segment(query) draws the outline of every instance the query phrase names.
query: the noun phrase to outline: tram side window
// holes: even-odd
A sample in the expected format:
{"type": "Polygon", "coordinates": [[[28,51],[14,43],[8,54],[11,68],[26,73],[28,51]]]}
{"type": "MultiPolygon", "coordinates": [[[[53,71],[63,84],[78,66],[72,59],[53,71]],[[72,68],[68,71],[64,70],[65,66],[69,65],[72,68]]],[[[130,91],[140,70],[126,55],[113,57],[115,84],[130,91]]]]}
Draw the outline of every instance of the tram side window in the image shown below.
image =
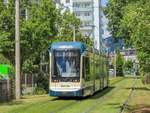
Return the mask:
{"type": "Polygon", "coordinates": [[[90,78],[92,81],[95,77],[95,60],[94,62],[95,59],[93,54],[91,54],[90,59],[90,78]]]}
{"type": "Polygon", "coordinates": [[[103,64],[103,68],[102,73],[103,71],[103,78],[105,75],[105,59],[103,55],[103,62],[102,60],[103,64]]]}
{"type": "Polygon", "coordinates": [[[106,57],[105,59],[104,63],[105,61],[104,66],[104,71],[106,77],[108,74],[108,63],[106,57]]]}
{"type": "Polygon", "coordinates": [[[84,57],[83,60],[83,78],[88,79],[89,79],[90,71],[90,62],[89,57],[84,57]]]}
{"type": "Polygon", "coordinates": [[[100,63],[101,67],[100,65],[101,69],[100,67],[100,74],[102,78],[104,75],[104,57],[102,55],[100,59],[100,63]]]}
{"type": "Polygon", "coordinates": [[[99,57],[100,56],[96,55],[95,64],[96,68],[95,66],[96,78],[97,79],[99,79],[100,72],[99,71],[100,66],[99,62],[100,64],[99,57]]]}

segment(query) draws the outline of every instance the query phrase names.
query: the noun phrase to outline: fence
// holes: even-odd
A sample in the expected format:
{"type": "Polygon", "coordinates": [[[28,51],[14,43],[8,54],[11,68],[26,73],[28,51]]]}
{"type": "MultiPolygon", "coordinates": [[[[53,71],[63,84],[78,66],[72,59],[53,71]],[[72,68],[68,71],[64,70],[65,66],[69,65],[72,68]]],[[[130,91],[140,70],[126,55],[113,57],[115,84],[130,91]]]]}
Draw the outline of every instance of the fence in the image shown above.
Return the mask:
{"type": "Polygon", "coordinates": [[[14,84],[13,80],[9,79],[5,80],[0,80],[0,102],[7,101],[11,100],[14,96],[14,84]]]}
{"type": "Polygon", "coordinates": [[[42,73],[33,73],[31,74],[24,74],[21,78],[22,91],[22,95],[31,94],[36,94],[38,93],[37,90],[41,90],[40,94],[41,93],[46,91],[44,90],[48,88],[45,87],[49,87],[48,83],[49,81],[48,74],[42,73]]]}

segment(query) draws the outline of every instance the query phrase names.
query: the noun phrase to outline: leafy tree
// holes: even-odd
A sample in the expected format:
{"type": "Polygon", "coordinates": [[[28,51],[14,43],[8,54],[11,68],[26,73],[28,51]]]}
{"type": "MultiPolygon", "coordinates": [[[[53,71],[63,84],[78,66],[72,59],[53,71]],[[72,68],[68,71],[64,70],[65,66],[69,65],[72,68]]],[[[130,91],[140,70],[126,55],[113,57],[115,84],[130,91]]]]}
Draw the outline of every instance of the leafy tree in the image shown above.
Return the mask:
{"type": "Polygon", "coordinates": [[[75,37],[78,37],[79,36],[79,32],[80,31],[76,31],[79,30],[80,24],[80,20],[76,18],[74,14],[73,14],[68,11],[63,12],[65,13],[60,14],[58,21],[59,20],[57,23],[57,26],[59,30],[57,31],[59,31],[58,36],[59,37],[61,37],[61,40],[66,41],[71,41],[73,40],[72,36],[73,38],[73,31],[75,28],[76,33],[78,36],[75,37]]]}
{"type": "Polygon", "coordinates": [[[143,0],[145,1],[140,1],[135,4],[130,4],[124,8],[124,17],[121,22],[122,26],[122,28],[127,29],[129,30],[130,34],[130,38],[132,41],[134,46],[137,50],[138,56],[141,66],[141,67],[144,72],[144,70],[147,71],[144,68],[148,66],[147,62],[150,62],[150,44],[149,45],[150,41],[149,39],[150,33],[149,31],[150,27],[149,25],[150,21],[150,16],[147,15],[150,14],[150,9],[149,7],[150,1],[147,1],[143,0]]]}
{"type": "Polygon", "coordinates": [[[9,0],[9,3],[6,5],[4,5],[3,0],[0,0],[0,35],[1,33],[0,38],[0,50],[3,55],[10,60],[13,65],[14,63],[14,45],[15,33],[14,12],[15,11],[13,0],[9,0]]]}
{"type": "Polygon", "coordinates": [[[123,16],[122,9],[124,5],[125,5],[127,0],[109,0],[109,1],[106,8],[105,7],[104,12],[106,16],[109,20],[108,26],[109,24],[109,29],[113,37],[118,37],[118,32],[120,24],[120,20],[121,20],[123,16]]]}
{"type": "Polygon", "coordinates": [[[113,32],[115,31],[114,36],[120,36],[124,38],[127,42],[131,42],[133,47],[137,50],[137,53],[140,66],[141,70],[140,72],[144,73],[142,74],[144,75],[149,72],[150,63],[149,65],[150,59],[150,39],[149,41],[150,34],[149,29],[150,31],[150,24],[149,26],[150,20],[150,15],[149,17],[150,11],[150,6],[149,8],[150,1],[148,0],[125,0],[120,3],[120,0],[109,0],[105,13],[109,20],[109,27],[112,33],[113,32]],[[114,26],[117,25],[117,30],[114,26]],[[112,22],[116,21],[115,22],[115,23],[112,22]],[[118,8],[119,6],[119,10],[118,8]]]}
{"type": "MultiPolygon", "coordinates": [[[[56,9],[54,2],[51,0],[41,0],[38,2],[33,1],[35,0],[22,0],[20,6],[21,12],[20,17],[20,28],[21,50],[21,67],[22,73],[34,73],[34,72],[38,73],[39,71],[41,56],[43,54],[47,56],[46,58],[48,58],[48,53],[47,51],[49,44],[55,41],[72,41],[73,31],[73,26],[75,27],[77,40],[78,41],[82,40],[82,36],[79,31],[80,21],[75,16],[75,15],[67,11],[63,13],[62,14],[61,9],[56,9]]],[[[1,33],[0,40],[0,50],[4,56],[4,57],[8,58],[13,65],[15,64],[14,59],[15,54],[14,50],[15,40],[15,16],[14,18],[15,13],[14,0],[9,0],[9,3],[5,5],[3,4],[3,0],[0,0],[0,35],[1,33]]],[[[90,42],[89,38],[87,42],[90,42]]]]}
{"type": "Polygon", "coordinates": [[[119,50],[117,50],[116,55],[116,75],[119,76],[123,76],[123,70],[124,60],[122,56],[121,55],[119,50]]]}
{"type": "Polygon", "coordinates": [[[114,38],[124,38],[126,40],[126,44],[127,46],[131,46],[131,41],[129,40],[130,36],[128,30],[129,29],[120,29],[121,27],[121,21],[124,16],[124,7],[128,5],[130,3],[134,3],[139,0],[109,0],[108,5],[107,3],[107,7],[104,8],[104,12],[109,21],[108,24],[109,27],[108,28],[114,38]]]}
{"type": "Polygon", "coordinates": [[[57,31],[55,26],[57,15],[56,13],[57,11],[52,1],[50,0],[42,0],[39,5],[35,4],[26,4],[29,6],[25,7],[28,9],[28,18],[26,21],[25,18],[22,22],[21,27],[21,37],[22,41],[21,45],[22,49],[21,50],[23,51],[22,56],[23,67],[25,67],[23,71],[27,71],[27,69],[30,69],[30,71],[37,71],[38,69],[37,67],[39,66],[41,54],[44,52],[46,52],[49,44],[49,40],[57,34],[57,31]]]}
{"type": "Polygon", "coordinates": [[[133,69],[133,62],[130,60],[126,61],[124,64],[124,68],[129,69],[127,70],[133,69]]]}
{"type": "MultiPolygon", "coordinates": [[[[72,29],[73,25],[76,28],[77,40],[81,40],[82,36],[79,32],[80,21],[74,15],[67,11],[65,13],[61,13],[61,9],[56,9],[55,4],[51,1],[53,0],[43,0],[38,2],[27,0],[22,0],[21,3],[21,12],[27,11],[27,16],[28,18],[26,19],[24,14],[22,13],[20,14],[21,18],[20,23],[21,21],[21,28],[20,32],[21,36],[21,55],[22,67],[23,71],[28,72],[37,71],[39,66],[41,54],[46,52],[48,47],[49,43],[55,41],[72,41],[73,30],[72,29]]],[[[15,13],[14,2],[13,0],[9,0],[9,3],[5,5],[3,4],[3,0],[1,0],[0,5],[0,34],[1,32],[0,40],[0,49],[6,58],[7,57],[14,65],[14,50],[15,30],[15,22],[14,17],[15,13]]]]}

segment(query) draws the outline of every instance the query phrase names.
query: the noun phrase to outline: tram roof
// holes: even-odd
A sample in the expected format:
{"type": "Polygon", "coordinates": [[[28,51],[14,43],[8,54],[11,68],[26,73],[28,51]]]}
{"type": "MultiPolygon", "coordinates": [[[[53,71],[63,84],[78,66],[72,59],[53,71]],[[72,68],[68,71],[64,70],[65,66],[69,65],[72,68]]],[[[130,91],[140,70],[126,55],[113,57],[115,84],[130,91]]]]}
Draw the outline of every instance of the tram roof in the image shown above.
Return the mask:
{"type": "Polygon", "coordinates": [[[63,49],[80,49],[82,53],[84,51],[86,47],[84,46],[86,45],[80,42],[54,42],[53,44],[52,42],[51,48],[48,50],[58,49],[62,50],[63,49]]]}

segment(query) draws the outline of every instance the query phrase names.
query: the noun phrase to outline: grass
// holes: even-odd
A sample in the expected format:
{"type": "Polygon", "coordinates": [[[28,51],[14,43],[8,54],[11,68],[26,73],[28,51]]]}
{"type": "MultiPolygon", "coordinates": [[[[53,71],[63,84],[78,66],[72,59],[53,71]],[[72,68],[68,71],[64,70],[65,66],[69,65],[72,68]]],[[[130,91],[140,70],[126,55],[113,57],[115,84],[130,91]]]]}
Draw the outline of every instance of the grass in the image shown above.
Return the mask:
{"type": "MultiPolygon", "coordinates": [[[[119,80],[120,82],[116,84],[111,86],[110,88],[105,90],[104,92],[103,90],[104,95],[101,94],[103,93],[99,93],[94,96],[83,101],[75,106],[71,106],[71,107],[66,109],[62,111],[57,112],[60,113],[83,113],[87,112],[92,113],[117,113],[119,111],[120,107],[127,97],[129,92],[130,91],[126,91],[125,87],[130,87],[132,85],[132,81],[134,80],[131,79],[126,79],[122,81],[119,80]]],[[[116,82],[116,80],[115,79],[112,83],[116,82]]]]}
{"type": "MultiPolygon", "coordinates": [[[[84,112],[93,113],[116,113],[119,111],[120,107],[127,98],[131,89],[130,89],[133,83],[133,79],[131,78],[125,78],[127,79],[121,78],[114,78],[116,79],[111,79],[110,84],[111,84],[109,88],[105,89],[105,90],[94,95],[94,96],[79,100],[70,98],[71,99],[61,99],[54,97],[49,97],[48,95],[32,96],[27,96],[22,99],[19,101],[15,101],[7,103],[0,104],[0,113],[86,113],[84,112]]],[[[133,108],[137,102],[137,99],[139,100],[139,104],[142,96],[142,99],[147,98],[148,94],[147,96],[147,90],[146,91],[144,90],[137,90],[137,96],[134,97],[132,101],[131,105],[127,112],[133,108]],[[146,95],[146,97],[143,95],[146,95]],[[136,98],[136,101],[133,100],[135,100],[136,98]]],[[[147,102],[143,101],[143,104],[148,105],[149,105],[150,100],[145,99],[146,101],[147,102]]],[[[138,82],[138,89],[143,87],[139,79],[138,82]]]]}
{"type": "Polygon", "coordinates": [[[48,113],[54,110],[56,109],[54,108],[58,108],[58,105],[63,106],[71,102],[69,100],[67,101],[62,100],[58,101],[55,101],[55,98],[54,97],[50,97],[47,95],[42,95],[40,96],[33,96],[29,97],[31,96],[26,97],[23,99],[20,100],[22,101],[14,101],[9,103],[3,104],[0,105],[0,113],[48,113]]]}
{"type": "Polygon", "coordinates": [[[141,81],[138,81],[136,85],[134,95],[132,97],[131,101],[130,101],[128,106],[126,110],[126,113],[132,113],[130,112],[139,113],[150,113],[150,89],[145,85],[143,85],[141,81]]]}

